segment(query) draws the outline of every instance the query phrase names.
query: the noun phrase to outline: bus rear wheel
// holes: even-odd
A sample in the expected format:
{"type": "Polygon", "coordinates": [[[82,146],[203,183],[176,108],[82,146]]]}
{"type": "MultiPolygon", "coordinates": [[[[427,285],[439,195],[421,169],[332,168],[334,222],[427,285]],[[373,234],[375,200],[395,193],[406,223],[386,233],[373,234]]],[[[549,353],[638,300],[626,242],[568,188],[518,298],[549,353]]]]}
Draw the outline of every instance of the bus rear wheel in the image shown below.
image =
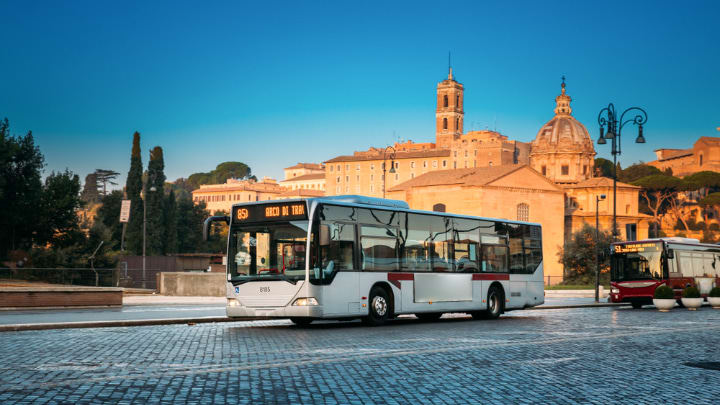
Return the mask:
{"type": "Polygon", "coordinates": [[[419,319],[425,321],[434,321],[439,319],[444,314],[440,313],[416,313],[415,316],[419,319]]]}
{"type": "Polygon", "coordinates": [[[313,321],[313,319],[308,318],[292,317],[294,318],[290,318],[290,321],[296,325],[301,326],[306,326],[310,325],[313,321]]]}
{"type": "Polygon", "coordinates": [[[390,305],[388,296],[385,290],[379,287],[374,287],[369,294],[369,307],[368,316],[363,318],[363,323],[372,326],[378,326],[384,324],[390,317],[390,305]]]}
{"type": "Polygon", "coordinates": [[[487,302],[487,310],[485,311],[485,315],[486,319],[496,319],[502,314],[504,306],[504,294],[501,288],[494,286],[488,291],[487,302]]]}

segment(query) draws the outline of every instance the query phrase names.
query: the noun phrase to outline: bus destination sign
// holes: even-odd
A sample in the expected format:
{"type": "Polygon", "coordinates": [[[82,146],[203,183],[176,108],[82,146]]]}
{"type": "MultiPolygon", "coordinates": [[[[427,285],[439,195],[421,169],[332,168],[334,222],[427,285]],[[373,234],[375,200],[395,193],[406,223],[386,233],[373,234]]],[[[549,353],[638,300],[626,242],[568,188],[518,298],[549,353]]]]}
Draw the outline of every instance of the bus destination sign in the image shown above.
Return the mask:
{"type": "Polygon", "coordinates": [[[276,221],[286,221],[307,219],[306,207],[305,203],[299,202],[294,203],[254,205],[235,208],[234,219],[239,222],[253,222],[276,221]]]}
{"type": "Polygon", "coordinates": [[[656,243],[635,243],[637,244],[614,245],[614,253],[627,253],[650,252],[657,252],[661,250],[660,244],[656,243]]]}

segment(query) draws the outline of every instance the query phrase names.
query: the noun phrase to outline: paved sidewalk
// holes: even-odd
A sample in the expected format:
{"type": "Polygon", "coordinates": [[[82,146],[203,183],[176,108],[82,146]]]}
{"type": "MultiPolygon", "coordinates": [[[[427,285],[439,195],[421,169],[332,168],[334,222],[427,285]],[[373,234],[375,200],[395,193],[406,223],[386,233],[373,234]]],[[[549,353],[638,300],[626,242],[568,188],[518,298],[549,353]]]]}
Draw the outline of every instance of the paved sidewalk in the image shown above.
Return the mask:
{"type": "Polygon", "coordinates": [[[210,297],[188,296],[166,296],[154,294],[126,295],[123,298],[123,305],[204,305],[225,306],[226,302],[226,297],[210,297]]]}

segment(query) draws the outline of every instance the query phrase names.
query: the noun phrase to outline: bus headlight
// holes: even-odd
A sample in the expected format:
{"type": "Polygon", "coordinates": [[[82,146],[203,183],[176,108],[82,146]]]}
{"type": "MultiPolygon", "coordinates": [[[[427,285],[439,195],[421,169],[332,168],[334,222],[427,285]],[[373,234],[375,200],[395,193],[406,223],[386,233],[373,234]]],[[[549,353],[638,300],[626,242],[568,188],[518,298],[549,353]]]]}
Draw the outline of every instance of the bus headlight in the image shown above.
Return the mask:
{"type": "Polygon", "coordinates": [[[617,288],[611,288],[611,293],[614,294],[619,294],[619,289],[617,288]]]}
{"type": "Polygon", "coordinates": [[[319,305],[317,300],[313,297],[308,297],[306,298],[299,298],[294,301],[292,305],[295,306],[315,306],[319,305]]]}
{"type": "Polygon", "coordinates": [[[235,307],[240,306],[240,304],[238,300],[233,298],[228,298],[227,301],[227,306],[231,307],[235,307]]]}

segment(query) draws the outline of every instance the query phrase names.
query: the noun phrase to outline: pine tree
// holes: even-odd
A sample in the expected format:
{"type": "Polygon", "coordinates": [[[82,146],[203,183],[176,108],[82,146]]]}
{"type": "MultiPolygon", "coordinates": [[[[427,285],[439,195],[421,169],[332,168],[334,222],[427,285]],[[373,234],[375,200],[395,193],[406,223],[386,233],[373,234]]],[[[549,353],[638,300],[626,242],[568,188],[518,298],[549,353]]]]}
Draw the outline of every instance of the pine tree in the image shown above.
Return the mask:
{"type": "Polygon", "coordinates": [[[177,253],[178,249],[177,226],[177,208],[174,190],[171,189],[165,201],[165,224],[166,232],[165,253],[177,253]]]}
{"type": "Polygon", "coordinates": [[[160,255],[165,253],[164,249],[166,242],[166,236],[164,206],[164,184],[166,179],[164,173],[164,167],[163,152],[161,147],[157,146],[151,150],[148,170],[147,181],[145,185],[145,191],[147,207],[147,238],[146,243],[147,255],[160,255]]]}
{"type": "Polygon", "coordinates": [[[140,194],[142,189],[142,174],[143,174],[140,144],[140,132],[135,132],[133,136],[133,143],[131,157],[130,169],[128,173],[126,185],[126,198],[131,200],[131,212],[126,232],[127,250],[134,254],[138,255],[142,254],[143,234],[143,201],[140,194]]]}

